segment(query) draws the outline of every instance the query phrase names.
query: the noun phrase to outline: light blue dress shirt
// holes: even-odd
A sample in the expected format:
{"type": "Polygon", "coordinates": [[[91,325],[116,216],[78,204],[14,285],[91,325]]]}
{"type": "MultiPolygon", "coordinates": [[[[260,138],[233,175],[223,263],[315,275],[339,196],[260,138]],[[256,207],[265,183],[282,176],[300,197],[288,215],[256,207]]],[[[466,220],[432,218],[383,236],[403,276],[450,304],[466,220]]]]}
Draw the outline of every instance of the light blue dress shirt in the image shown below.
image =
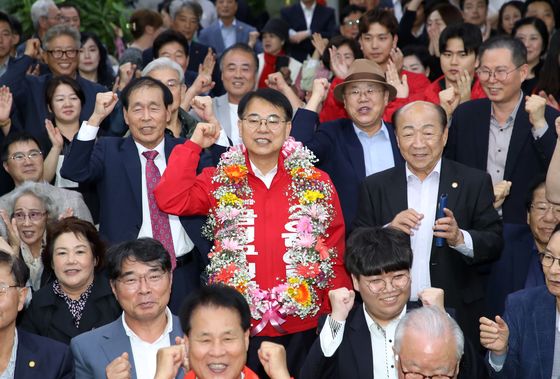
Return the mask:
{"type": "Polygon", "coordinates": [[[370,136],[353,124],[354,130],[362,146],[364,154],[364,159],[366,172],[366,176],[394,167],[395,165],[392,146],[387,127],[383,121],[381,127],[374,135],[370,136]]]}

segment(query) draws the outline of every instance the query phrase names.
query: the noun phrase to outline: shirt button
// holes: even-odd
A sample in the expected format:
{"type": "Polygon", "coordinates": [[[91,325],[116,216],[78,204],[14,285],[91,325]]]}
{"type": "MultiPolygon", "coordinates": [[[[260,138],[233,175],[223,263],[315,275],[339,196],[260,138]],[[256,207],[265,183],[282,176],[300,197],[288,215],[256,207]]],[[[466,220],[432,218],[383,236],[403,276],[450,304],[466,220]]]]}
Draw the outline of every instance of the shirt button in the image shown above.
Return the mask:
{"type": "Polygon", "coordinates": [[[498,148],[498,152],[501,152],[503,150],[499,149],[498,148]]]}
{"type": "Polygon", "coordinates": [[[497,173],[500,173],[500,170],[497,170],[497,173]]]}
{"type": "Polygon", "coordinates": [[[394,365],[391,365],[391,368],[394,368],[394,365]]]}

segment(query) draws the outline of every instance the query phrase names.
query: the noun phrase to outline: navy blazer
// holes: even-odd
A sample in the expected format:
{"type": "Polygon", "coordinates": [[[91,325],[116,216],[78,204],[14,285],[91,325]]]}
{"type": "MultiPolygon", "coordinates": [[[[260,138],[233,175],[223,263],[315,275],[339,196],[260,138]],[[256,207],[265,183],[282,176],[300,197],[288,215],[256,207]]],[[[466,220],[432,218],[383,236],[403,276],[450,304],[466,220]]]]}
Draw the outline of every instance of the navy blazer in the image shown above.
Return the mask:
{"type": "Polygon", "coordinates": [[[74,379],[75,377],[73,358],[69,347],[57,341],[44,337],[32,334],[18,328],[18,344],[14,377],[18,379],[74,379]]]}
{"type": "MultiPolygon", "coordinates": [[[[91,182],[96,184],[100,202],[100,235],[112,245],[123,241],[136,239],[142,224],[142,179],[141,164],[137,148],[132,136],[126,138],[112,137],[105,137],[90,141],[80,141],[75,138],[61,168],[61,176],[77,182],[91,182]]],[[[209,242],[201,236],[201,228],[205,220],[203,216],[193,216],[189,217],[179,217],[187,233],[204,257],[209,250],[209,242]]],[[[166,134],[164,145],[166,161],[174,147],[184,142],[183,139],[171,137],[166,134]]]]}
{"type": "MultiPolygon", "coordinates": [[[[436,247],[433,238],[430,260],[430,278],[433,287],[442,288],[445,292],[445,306],[455,309],[458,323],[471,341],[479,341],[479,317],[483,314],[486,276],[480,271],[483,264],[498,258],[502,249],[502,221],[493,206],[493,192],[490,178],[488,174],[453,161],[442,159],[438,193],[438,198],[444,193],[448,195],[448,208],[452,210],[460,228],[469,232],[473,240],[474,258],[469,258],[448,246],[436,247]]],[[[398,213],[408,209],[406,167],[402,165],[367,177],[362,186],[355,226],[384,226],[391,222],[398,213]]]]}
{"type": "MultiPolygon", "coordinates": [[[[77,379],[97,379],[106,377],[105,370],[106,366],[125,352],[128,353],[131,370],[132,379],[137,379],[134,357],[129,337],[127,335],[123,325],[122,316],[113,322],[102,327],[80,335],[72,339],[70,345],[75,361],[77,379]]],[[[172,324],[172,330],[169,336],[170,344],[174,346],[176,337],[183,337],[179,319],[173,315],[172,324]]],[[[184,371],[181,367],[176,375],[176,379],[182,379],[184,375],[184,371]]]]}
{"type": "Polygon", "coordinates": [[[491,376],[497,378],[518,379],[551,379],[554,353],[556,322],[556,297],[549,292],[546,286],[541,286],[515,292],[507,297],[504,318],[509,328],[508,350],[506,360],[501,371],[497,372],[491,369],[491,376]]]}
{"type": "MultiPolygon", "coordinates": [[[[560,116],[560,112],[546,105],[545,116],[549,127],[545,134],[536,141],[532,134],[528,114],[525,110],[525,101],[523,98],[516,115],[508,151],[504,175],[504,179],[512,182],[511,192],[502,205],[504,223],[526,224],[527,217],[525,204],[534,178],[539,175],[546,175],[549,163],[556,144],[555,119],[560,116]]],[[[459,105],[453,114],[445,153],[445,157],[487,172],[487,166],[491,105],[490,100],[485,98],[469,101],[459,105]]]]}
{"type": "MultiPolygon", "coordinates": [[[[13,95],[14,100],[15,116],[12,131],[16,131],[22,129],[30,133],[39,140],[40,146],[44,151],[48,152],[52,146],[45,127],[45,119],[48,114],[45,97],[46,84],[53,74],[48,74],[37,77],[32,75],[26,75],[27,70],[34,61],[31,57],[25,55],[20,58],[16,59],[8,66],[8,70],[0,79],[0,86],[5,85],[9,87],[13,95]]],[[[87,119],[93,112],[95,104],[96,94],[100,92],[105,92],[108,90],[103,86],[82,78],[78,75],[77,80],[85,96],[85,102],[81,109],[80,119],[87,119]]]]}
{"type": "MultiPolygon", "coordinates": [[[[337,25],[334,9],[316,3],[310,26],[311,33],[320,33],[323,38],[329,39],[334,36],[337,25]]],[[[281,9],[281,18],[288,24],[290,29],[297,31],[307,30],[307,27],[304,14],[299,1],[294,4],[294,5],[281,9]]],[[[310,37],[298,44],[290,44],[290,50],[291,56],[302,63],[307,57],[313,53],[314,49],[310,37]]]]}
{"type": "MultiPolygon", "coordinates": [[[[216,20],[215,22],[200,31],[198,41],[203,44],[210,46],[215,50],[219,58],[226,48],[222,37],[220,25],[220,21],[216,20]]],[[[235,21],[236,39],[235,43],[243,43],[247,44],[249,40],[249,34],[253,31],[257,31],[256,28],[241,21],[236,19],[235,21]]],[[[261,42],[258,39],[253,49],[258,53],[263,51],[261,42]]]]}
{"type": "MultiPolygon", "coordinates": [[[[292,123],[291,135],[297,140],[301,142],[313,152],[319,160],[317,167],[328,173],[339,195],[347,232],[351,230],[351,225],[356,215],[358,204],[359,189],[366,176],[363,148],[354,130],[352,120],[348,119],[340,119],[322,124],[316,129],[319,122],[318,113],[299,108],[296,113],[292,123]]],[[[404,160],[401,155],[397,145],[394,129],[390,124],[386,124],[393,152],[395,166],[404,164],[404,160]]]]}

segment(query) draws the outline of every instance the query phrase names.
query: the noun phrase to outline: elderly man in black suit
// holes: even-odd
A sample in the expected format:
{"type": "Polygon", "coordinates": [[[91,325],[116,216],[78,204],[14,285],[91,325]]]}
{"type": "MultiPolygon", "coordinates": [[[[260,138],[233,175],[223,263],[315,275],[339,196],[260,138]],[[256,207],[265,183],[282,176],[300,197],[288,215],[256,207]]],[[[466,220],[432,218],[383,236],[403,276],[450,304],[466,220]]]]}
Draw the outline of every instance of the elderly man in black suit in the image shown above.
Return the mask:
{"type": "Polygon", "coordinates": [[[478,338],[478,319],[483,312],[484,286],[485,279],[480,270],[480,265],[498,257],[502,247],[502,223],[493,205],[493,195],[489,176],[483,172],[446,159],[441,158],[448,134],[446,114],[440,106],[421,101],[408,104],[395,113],[393,121],[400,150],[406,162],[406,166],[396,167],[368,177],[363,183],[355,226],[379,226],[390,225],[403,231],[410,235],[414,259],[412,270],[412,299],[416,300],[422,289],[432,286],[445,289],[445,305],[455,309],[458,323],[471,341],[478,338]],[[439,204],[441,209],[436,213],[439,204]]]}

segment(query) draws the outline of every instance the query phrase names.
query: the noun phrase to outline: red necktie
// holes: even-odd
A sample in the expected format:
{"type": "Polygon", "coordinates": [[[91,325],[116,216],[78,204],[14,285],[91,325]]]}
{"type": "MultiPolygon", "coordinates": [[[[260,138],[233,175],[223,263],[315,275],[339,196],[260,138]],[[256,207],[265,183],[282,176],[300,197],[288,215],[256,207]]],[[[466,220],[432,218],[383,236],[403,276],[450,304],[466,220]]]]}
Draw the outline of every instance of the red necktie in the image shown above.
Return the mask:
{"type": "Polygon", "coordinates": [[[160,210],[157,205],[153,191],[159,183],[161,176],[159,171],[153,160],[158,156],[158,151],[146,151],[141,154],[147,159],[146,166],[146,179],[148,199],[153,238],[161,242],[170,255],[173,270],[175,269],[176,263],[176,258],[168,215],[160,210]]]}

